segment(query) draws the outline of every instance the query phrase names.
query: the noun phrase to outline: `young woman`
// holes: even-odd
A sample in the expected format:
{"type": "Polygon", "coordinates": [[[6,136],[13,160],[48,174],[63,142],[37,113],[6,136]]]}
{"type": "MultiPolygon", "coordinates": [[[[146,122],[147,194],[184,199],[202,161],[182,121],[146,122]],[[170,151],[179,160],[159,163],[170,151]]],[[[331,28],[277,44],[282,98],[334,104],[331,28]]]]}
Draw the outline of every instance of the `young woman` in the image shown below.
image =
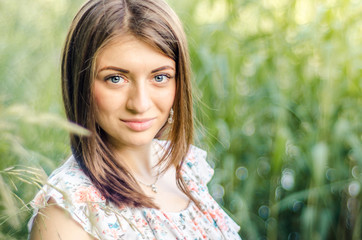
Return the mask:
{"type": "Polygon", "coordinates": [[[206,152],[191,145],[193,137],[193,124],[189,58],[186,39],[179,19],[168,5],[161,0],[89,0],[80,10],[74,19],[68,34],[62,58],[62,83],[64,106],[69,120],[89,130],[91,134],[87,136],[71,135],[72,156],[50,176],[48,182],[33,200],[34,214],[29,223],[30,239],[65,239],[69,240],[102,239],[240,239],[238,235],[239,226],[222,210],[210,195],[206,185],[214,173],[205,160],[206,152]]]}

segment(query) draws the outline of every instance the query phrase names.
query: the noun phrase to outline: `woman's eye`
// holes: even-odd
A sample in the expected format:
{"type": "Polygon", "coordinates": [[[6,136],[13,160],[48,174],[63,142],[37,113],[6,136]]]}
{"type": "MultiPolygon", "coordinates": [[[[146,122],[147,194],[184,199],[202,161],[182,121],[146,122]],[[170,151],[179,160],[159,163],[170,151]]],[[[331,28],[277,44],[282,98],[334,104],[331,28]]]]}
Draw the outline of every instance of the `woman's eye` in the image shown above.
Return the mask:
{"type": "Polygon", "coordinates": [[[154,80],[158,83],[166,82],[170,77],[166,75],[158,75],[154,77],[154,80]]]}
{"type": "Polygon", "coordinates": [[[114,75],[116,76],[111,76],[107,78],[106,77],[106,81],[110,81],[110,82],[115,84],[126,81],[120,76],[118,75],[114,75]]]}

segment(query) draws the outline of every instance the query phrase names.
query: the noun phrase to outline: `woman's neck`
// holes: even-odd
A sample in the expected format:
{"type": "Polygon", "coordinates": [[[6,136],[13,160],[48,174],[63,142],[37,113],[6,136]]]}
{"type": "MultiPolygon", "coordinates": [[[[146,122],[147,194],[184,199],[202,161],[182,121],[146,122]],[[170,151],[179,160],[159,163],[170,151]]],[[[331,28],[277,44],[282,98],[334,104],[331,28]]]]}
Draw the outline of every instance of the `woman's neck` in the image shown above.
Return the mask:
{"type": "Polygon", "coordinates": [[[124,162],[129,169],[130,173],[136,177],[141,177],[145,180],[152,179],[156,175],[154,167],[155,167],[159,160],[155,151],[152,142],[146,145],[134,147],[127,146],[123,146],[114,150],[115,155],[118,160],[124,162]]]}

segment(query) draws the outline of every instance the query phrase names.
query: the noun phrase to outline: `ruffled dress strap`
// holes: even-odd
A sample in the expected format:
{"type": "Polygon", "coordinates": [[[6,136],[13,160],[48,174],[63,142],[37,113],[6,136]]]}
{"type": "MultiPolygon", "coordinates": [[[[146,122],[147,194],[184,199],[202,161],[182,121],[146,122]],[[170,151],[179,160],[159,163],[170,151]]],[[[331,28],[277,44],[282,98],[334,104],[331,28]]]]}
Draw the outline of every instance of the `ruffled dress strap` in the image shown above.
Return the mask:
{"type": "Polygon", "coordinates": [[[185,160],[184,165],[182,169],[183,173],[183,177],[189,188],[193,196],[201,203],[202,213],[206,216],[209,221],[214,222],[215,226],[220,229],[226,239],[240,239],[240,236],[236,233],[241,229],[234,221],[219,205],[209,193],[207,185],[211,179],[214,173],[214,171],[210,166],[206,160],[207,152],[195,146],[191,146],[188,154],[185,160]]]}

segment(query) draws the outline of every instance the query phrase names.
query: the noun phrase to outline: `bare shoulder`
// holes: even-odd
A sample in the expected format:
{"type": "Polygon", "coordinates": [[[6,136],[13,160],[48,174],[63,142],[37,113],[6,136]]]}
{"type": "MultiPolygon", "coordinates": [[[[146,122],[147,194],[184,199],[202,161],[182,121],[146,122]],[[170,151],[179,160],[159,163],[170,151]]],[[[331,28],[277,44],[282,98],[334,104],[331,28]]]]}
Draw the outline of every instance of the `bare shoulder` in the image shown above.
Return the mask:
{"type": "Polygon", "coordinates": [[[41,210],[36,217],[32,228],[30,236],[30,240],[66,239],[69,240],[96,240],[86,232],[65,210],[55,204],[51,201],[47,207],[41,210]]]}

